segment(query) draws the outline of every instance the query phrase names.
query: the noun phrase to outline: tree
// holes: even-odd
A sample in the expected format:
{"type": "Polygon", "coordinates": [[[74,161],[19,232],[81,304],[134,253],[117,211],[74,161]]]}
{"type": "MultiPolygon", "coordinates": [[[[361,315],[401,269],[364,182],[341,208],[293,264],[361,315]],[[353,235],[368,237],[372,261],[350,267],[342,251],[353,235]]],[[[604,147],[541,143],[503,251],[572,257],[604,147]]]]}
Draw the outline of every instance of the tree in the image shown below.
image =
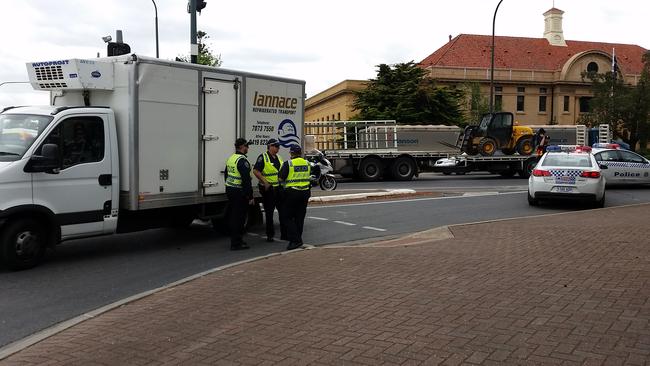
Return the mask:
{"type": "MultiPolygon", "coordinates": [[[[469,82],[463,85],[464,93],[466,97],[465,104],[465,120],[475,122],[479,122],[484,114],[490,113],[489,98],[482,95],[480,88],[480,84],[476,82],[469,82]]],[[[495,106],[495,111],[501,107],[499,106],[495,106]]]]}
{"type": "Polygon", "coordinates": [[[382,64],[378,65],[377,78],[369,80],[366,90],[355,92],[355,100],[352,108],[360,112],[353,119],[364,120],[373,120],[392,119],[404,124],[423,124],[433,122],[447,124],[456,124],[462,122],[462,114],[459,106],[463,93],[458,90],[452,90],[436,86],[434,80],[425,76],[427,72],[412,61],[407,63],[400,63],[392,65],[382,64]]]}
{"type": "Polygon", "coordinates": [[[632,149],[636,148],[637,143],[641,141],[640,150],[645,151],[650,133],[650,51],[643,56],[644,66],[639,80],[636,86],[626,84],[618,71],[599,74],[583,73],[583,78],[591,79],[594,96],[589,103],[590,112],[581,117],[580,122],[592,125],[600,123],[609,123],[615,138],[619,138],[630,145],[632,149]]]}
{"type": "MultiPolygon", "coordinates": [[[[209,47],[206,43],[206,40],[210,38],[205,31],[198,30],[197,33],[198,55],[197,60],[198,64],[218,67],[222,65],[221,55],[214,55],[209,47]]],[[[188,56],[177,56],[175,60],[182,62],[190,62],[191,58],[188,56]]]]}

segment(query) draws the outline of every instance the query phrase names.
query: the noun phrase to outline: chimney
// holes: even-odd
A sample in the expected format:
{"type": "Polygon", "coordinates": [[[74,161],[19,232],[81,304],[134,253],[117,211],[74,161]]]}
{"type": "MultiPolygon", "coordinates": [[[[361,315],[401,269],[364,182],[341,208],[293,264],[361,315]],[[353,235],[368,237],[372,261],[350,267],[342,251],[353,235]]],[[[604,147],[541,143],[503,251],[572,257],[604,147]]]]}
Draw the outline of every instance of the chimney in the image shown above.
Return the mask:
{"type": "Polygon", "coordinates": [[[450,43],[452,39],[452,35],[449,35],[449,41],[450,43]]]}
{"type": "Polygon", "coordinates": [[[544,36],[548,41],[550,45],[555,46],[566,46],[562,28],[562,20],[564,12],[561,10],[556,8],[552,8],[543,14],[545,18],[545,27],[544,36]]]}

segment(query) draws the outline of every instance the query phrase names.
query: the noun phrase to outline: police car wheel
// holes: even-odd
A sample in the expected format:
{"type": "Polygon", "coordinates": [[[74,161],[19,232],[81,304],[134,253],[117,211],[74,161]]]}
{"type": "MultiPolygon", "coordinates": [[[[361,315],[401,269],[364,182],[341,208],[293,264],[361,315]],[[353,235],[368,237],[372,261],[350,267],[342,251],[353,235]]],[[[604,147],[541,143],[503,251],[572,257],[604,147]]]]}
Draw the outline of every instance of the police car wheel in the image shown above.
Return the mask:
{"type": "Polygon", "coordinates": [[[532,206],[538,206],[539,204],[539,200],[531,196],[530,192],[528,192],[527,196],[529,205],[532,206]]]}
{"type": "Polygon", "coordinates": [[[605,206],[605,193],[603,193],[603,195],[601,199],[594,202],[594,207],[597,208],[604,208],[605,206]]]}

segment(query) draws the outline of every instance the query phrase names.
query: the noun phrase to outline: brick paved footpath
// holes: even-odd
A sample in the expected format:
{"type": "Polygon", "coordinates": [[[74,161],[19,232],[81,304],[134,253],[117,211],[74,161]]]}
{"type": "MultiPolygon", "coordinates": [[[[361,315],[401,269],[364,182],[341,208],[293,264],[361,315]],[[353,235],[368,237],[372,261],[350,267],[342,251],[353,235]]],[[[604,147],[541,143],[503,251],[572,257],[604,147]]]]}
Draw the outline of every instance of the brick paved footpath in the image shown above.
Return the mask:
{"type": "Polygon", "coordinates": [[[300,251],[227,269],[134,302],[77,325],[3,360],[1,365],[53,365],[76,364],[137,365],[160,364],[215,365],[326,364],[343,365],[524,364],[570,364],[641,365],[650,363],[650,205],[585,211],[535,218],[451,227],[456,238],[410,246],[321,249],[300,251]]]}

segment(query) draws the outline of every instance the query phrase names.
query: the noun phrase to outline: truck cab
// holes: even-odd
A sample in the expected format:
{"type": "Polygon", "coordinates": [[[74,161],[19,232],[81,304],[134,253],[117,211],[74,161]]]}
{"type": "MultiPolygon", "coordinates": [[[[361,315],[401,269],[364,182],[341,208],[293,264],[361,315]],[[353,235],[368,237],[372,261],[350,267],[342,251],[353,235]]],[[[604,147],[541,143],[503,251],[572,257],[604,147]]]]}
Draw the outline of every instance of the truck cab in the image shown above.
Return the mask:
{"type": "Polygon", "coordinates": [[[29,268],[38,262],[46,247],[67,239],[112,233],[116,230],[119,195],[119,176],[114,115],[112,110],[105,108],[18,107],[5,110],[0,116],[0,210],[0,258],[12,269],[29,268]]]}

